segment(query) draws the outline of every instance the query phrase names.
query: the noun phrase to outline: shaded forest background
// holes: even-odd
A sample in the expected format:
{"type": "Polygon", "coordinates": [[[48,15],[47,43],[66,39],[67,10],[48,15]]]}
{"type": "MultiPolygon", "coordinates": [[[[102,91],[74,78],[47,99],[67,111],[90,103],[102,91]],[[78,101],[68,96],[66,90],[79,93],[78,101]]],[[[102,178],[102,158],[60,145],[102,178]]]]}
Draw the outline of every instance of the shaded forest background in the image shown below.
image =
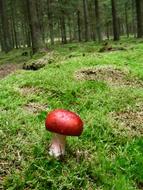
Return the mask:
{"type": "Polygon", "coordinates": [[[95,0],[27,0],[23,1],[19,0],[0,0],[0,43],[1,51],[8,52],[15,48],[27,47],[31,47],[33,53],[34,53],[42,49],[47,49],[49,41],[53,45],[54,43],[59,42],[64,44],[69,42],[92,41],[97,41],[101,42],[103,40],[112,38],[115,40],[119,40],[121,36],[125,35],[128,37],[131,35],[139,38],[143,37],[143,0],[101,0],[103,1],[95,0]]]}

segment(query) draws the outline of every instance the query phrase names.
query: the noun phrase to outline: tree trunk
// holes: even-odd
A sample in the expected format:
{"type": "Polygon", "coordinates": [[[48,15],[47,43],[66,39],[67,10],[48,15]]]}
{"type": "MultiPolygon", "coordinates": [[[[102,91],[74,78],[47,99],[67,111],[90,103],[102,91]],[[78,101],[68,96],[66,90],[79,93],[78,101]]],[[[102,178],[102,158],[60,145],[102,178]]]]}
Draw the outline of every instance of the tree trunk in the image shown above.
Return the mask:
{"type": "Polygon", "coordinates": [[[66,31],[65,18],[64,12],[62,9],[61,14],[61,21],[60,19],[61,23],[61,31],[62,43],[65,44],[67,43],[66,31]]]}
{"type": "Polygon", "coordinates": [[[109,41],[110,38],[110,23],[108,21],[106,24],[106,36],[109,41]]]}
{"type": "Polygon", "coordinates": [[[14,5],[15,1],[11,1],[11,5],[12,19],[13,31],[14,39],[14,43],[17,50],[18,48],[18,43],[17,40],[18,42],[17,37],[16,25],[15,18],[14,5]]]}
{"type": "Polygon", "coordinates": [[[132,32],[134,35],[135,38],[136,36],[136,29],[135,16],[135,0],[132,0],[132,32]]]}
{"type": "Polygon", "coordinates": [[[30,28],[27,26],[25,26],[26,36],[26,43],[28,47],[31,47],[32,41],[31,43],[32,39],[31,41],[31,35],[30,28]]]}
{"type": "Polygon", "coordinates": [[[36,8],[38,20],[39,22],[38,21],[40,29],[42,37],[43,43],[44,45],[45,41],[44,28],[44,24],[43,19],[44,17],[43,10],[44,12],[43,7],[43,1],[39,0],[36,0],[36,8]]]}
{"type": "Polygon", "coordinates": [[[85,33],[85,41],[88,41],[89,39],[89,30],[88,17],[88,11],[87,4],[87,0],[83,0],[83,7],[84,19],[85,33]]]}
{"type": "Polygon", "coordinates": [[[11,45],[12,49],[15,48],[15,41],[14,36],[14,32],[13,28],[14,28],[12,20],[14,19],[11,17],[11,22],[10,23],[11,25],[10,26],[11,40],[11,45]]]}
{"type": "Polygon", "coordinates": [[[115,0],[111,0],[112,10],[112,15],[113,25],[113,29],[114,41],[120,40],[119,39],[119,34],[118,23],[117,14],[115,0]]]}
{"type": "Polygon", "coordinates": [[[69,41],[72,42],[72,35],[71,24],[71,20],[72,19],[68,18],[68,25],[69,37],[69,41]]]}
{"type": "Polygon", "coordinates": [[[56,40],[60,43],[61,43],[61,27],[60,20],[59,18],[57,25],[58,23],[57,29],[58,35],[55,37],[59,39],[56,40]]]}
{"type": "Polygon", "coordinates": [[[77,19],[78,33],[78,41],[81,42],[81,25],[80,14],[80,10],[77,10],[77,19]]]}
{"type": "Polygon", "coordinates": [[[100,18],[99,9],[99,1],[98,0],[94,0],[95,7],[95,11],[96,25],[96,30],[98,41],[101,42],[102,41],[101,28],[100,18]]]}
{"type": "Polygon", "coordinates": [[[23,19],[25,30],[26,41],[26,45],[29,47],[31,47],[32,43],[31,36],[30,21],[30,14],[28,10],[29,10],[28,5],[28,0],[20,2],[23,4],[21,4],[22,8],[23,12],[24,10],[23,15],[23,19]]]}
{"type": "Polygon", "coordinates": [[[142,38],[143,36],[143,9],[142,11],[143,7],[143,1],[141,0],[136,0],[136,6],[137,20],[137,36],[138,38],[142,38]]]}
{"type": "Polygon", "coordinates": [[[40,28],[39,20],[37,15],[36,4],[36,0],[27,0],[27,6],[29,14],[30,24],[31,37],[32,43],[32,48],[33,54],[37,52],[44,47],[45,47],[44,42],[43,44],[42,34],[40,28]]]}
{"type": "Polygon", "coordinates": [[[48,15],[48,19],[49,27],[50,37],[51,45],[55,44],[54,43],[54,37],[53,24],[52,11],[50,6],[51,4],[51,0],[47,0],[47,10],[48,14],[46,15],[48,15]]]}
{"type": "Polygon", "coordinates": [[[128,3],[126,1],[125,6],[125,17],[126,31],[127,37],[129,37],[129,30],[128,17],[128,3]]]}
{"type": "Polygon", "coordinates": [[[1,51],[5,50],[4,49],[4,46],[3,37],[1,24],[0,22],[0,39],[1,51]]]}
{"type": "Polygon", "coordinates": [[[2,47],[3,49],[1,50],[6,52],[6,53],[10,51],[12,49],[11,38],[9,23],[9,19],[8,19],[6,7],[5,2],[6,4],[5,0],[0,0],[0,17],[1,21],[2,33],[1,32],[2,38],[2,42],[3,40],[2,45],[3,43],[2,47]]]}
{"type": "Polygon", "coordinates": [[[91,24],[91,39],[94,41],[96,41],[96,35],[95,28],[95,24],[91,24]]]}

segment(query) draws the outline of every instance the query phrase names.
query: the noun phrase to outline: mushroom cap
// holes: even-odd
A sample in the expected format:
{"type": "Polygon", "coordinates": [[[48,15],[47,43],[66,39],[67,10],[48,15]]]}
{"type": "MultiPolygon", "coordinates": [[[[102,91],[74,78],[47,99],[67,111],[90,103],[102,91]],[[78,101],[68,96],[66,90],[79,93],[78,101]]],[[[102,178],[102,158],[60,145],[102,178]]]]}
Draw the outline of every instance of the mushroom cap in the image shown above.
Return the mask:
{"type": "Polygon", "coordinates": [[[62,135],[73,136],[80,136],[83,130],[83,122],[79,116],[75,113],[67,110],[61,109],[57,109],[53,111],[52,111],[47,115],[45,123],[46,129],[52,132],[57,133],[62,135]]]}

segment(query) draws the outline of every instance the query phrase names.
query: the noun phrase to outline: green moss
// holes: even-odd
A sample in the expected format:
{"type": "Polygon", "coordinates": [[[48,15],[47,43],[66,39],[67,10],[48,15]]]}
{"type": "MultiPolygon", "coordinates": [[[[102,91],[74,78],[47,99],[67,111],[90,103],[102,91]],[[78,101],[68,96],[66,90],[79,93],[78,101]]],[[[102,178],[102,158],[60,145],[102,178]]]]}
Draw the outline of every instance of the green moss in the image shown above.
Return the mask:
{"type": "MultiPolygon", "coordinates": [[[[70,189],[103,189],[128,190],[139,189],[143,181],[143,160],[142,149],[143,141],[141,137],[136,136],[131,138],[128,134],[124,135],[115,133],[113,129],[113,124],[109,119],[109,112],[121,112],[129,108],[134,108],[143,101],[143,88],[132,86],[121,87],[121,86],[112,87],[105,81],[99,81],[77,80],[74,73],[81,68],[95,67],[98,65],[115,65],[123,69],[125,68],[130,70],[130,77],[136,77],[143,81],[143,44],[133,39],[122,39],[121,44],[110,42],[113,46],[124,46],[129,49],[126,51],[119,51],[99,53],[98,50],[102,45],[94,43],[68,44],[62,47],[58,46],[53,47],[56,58],[54,63],[47,66],[37,71],[20,71],[7,77],[0,81],[0,133],[1,137],[0,148],[0,152],[2,167],[1,171],[2,175],[4,189],[33,189],[42,190],[51,189],[55,190],[59,189],[63,190],[70,189]],[[48,145],[50,142],[51,134],[45,130],[44,123],[46,112],[56,108],[65,108],[77,112],[85,122],[83,134],[78,138],[69,137],[68,140],[67,154],[63,161],[55,160],[48,155],[48,145]],[[47,105],[47,109],[39,112],[35,115],[28,112],[23,108],[30,102],[47,105]],[[37,92],[30,93],[25,96],[20,93],[19,89],[25,87],[39,89],[37,92]]],[[[6,62],[12,60],[16,60],[16,62],[21,59],[21,51],[9,52],[9,55],[1,55],[0,62],[6,62]]]]}

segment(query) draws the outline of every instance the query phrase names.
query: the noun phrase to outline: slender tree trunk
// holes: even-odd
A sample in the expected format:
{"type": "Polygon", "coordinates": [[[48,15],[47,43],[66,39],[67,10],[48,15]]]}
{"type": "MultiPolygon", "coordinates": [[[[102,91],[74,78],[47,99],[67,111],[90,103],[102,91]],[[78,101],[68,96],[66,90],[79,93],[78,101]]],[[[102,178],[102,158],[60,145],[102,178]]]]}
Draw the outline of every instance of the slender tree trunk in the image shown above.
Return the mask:
{"type": "Polygon", "coordinates": [[[68,18],[68,26],[69,38],[70,43],[72,41],[72,37],[71,24],[71,20],[72,19],[68,18]]]}
{"type": "Polygon", "coordinates": [[[6,6],[5,3],[6,3],[5,0],[0,0],[0,17],[1,21],[2,33],[3,43],[2,47],[4,48],[1,50],[6,52],[6,53],[10,51],[12,49],[11,38],[10,30],[9,21],[7,14],[6,6]]]}
{"type": "Polygon", "coordinates": [[[13,31],[14,39],[14,43],[17,50],[18,48],[17,36],[16,25],[15,18],[14,5],[15,1],[11,1],[11,5],[12,19],[13,31]]]}
{"type": "Polygon", "coordinates": [[[78,33],[78,41],[81,42],[81,25],[80,14],[80,10],[77,10],[77,19],[78,33]]]}
{"type": "Polygon", "coordinates": [[[4,45],[3,38],[2,30],[1,21],[0,24],[0,39],[1,51],[5,50],[4,49],[4,45]]]}
{"type": "Polygon", "coordinates": [[[60,18],[58,21],[57,31],[58,29],[58,35],[55,37],[59,39],[58,40],[59,44],[61,41],[61,29],[60,18]]]}
{"type": "Polygon", "coordinates": [[[42,37],[43,43],[44,44],[45,44],[45,40],[44,29],[43,16],[44,18],[43,9],[43,1],[39,0],[36,0],[36,8],[38,20],[39,25],[42,37]]]}
{"type": "Polygon", "coordinates": [[[11,40],[11,45],[12,49],[15,48],[15,41],[14,36],[14,32],[13,28],[14,28],[12,20],[14,19],[11,17],[11,22],[10,23],[11,25],[10,26],[11,40]]]}
{"type": "Polygon", "coordinates": [[[89,39],[89,29],[88,16],[88,11],[87,4],[87,0],[83,0],[83,7],[84,19],[85,33],[85,41],[88,41],[89,39]]]}
{"type": "Polygon", "coordinates": [[[26,34],[25,36],[25,29],[23,21],[21,24],[21,32],[22,36],[21,39],[21,43],[22,47],[25,47],[26,41],[25,43],[26,39],[25,41],[26,36],[25,38],[26,34]]]}
{"type": "Polygon", "coordinates": [[[65,21],[65,17],[63,9],[61,12],[61,31],[62,43],[65,44],[67,43],[66,28],[65,21]]]}
{"type": "Polygon", "coordinates": [[[96,36],[95,29],[95,25],[93,24],[91,24],[91,39],[94,41],[96,41],[96,36]]]}
{"type": "Polygon", "coordinates": [[[123,31],[122,23],[119,17],[117,19],[117,27],[118,33],[119,35],[123,35],[124,29],[123,31]]]}
{"type": "Polygon", "coordinates": [[[26,28],[26,42],[28,47],[31,47],[32,43],[31,36],[31,34],[29,26],[25,26],[26,28]]]}
{"type": "Polygon", "coordinates": [[[136,0],[136,6],[137,20],[137,36],[138,38],[142,38],[143,36],[143,9],[142,11],[143,7],[143,1],[141,0],[136,0]]]}
{"type": "Polygon", "coordinates": [[[118,23],[117,14],[116,7],[116,3],[115,5],[116,1],[115,0],[111,0],[112,10],[112,15],[113,25],[113,29],[114,41],[115,41],[119,40],[119,36],[118,23]]]}
{"type": "Polygon", "coordinates": [[[129,37],[129,30],[128,17],[128,3],[126,1],[125,6],[125,17],[126,31],[127,37],[129,37]]]}
{"type": "Polygon", "coordinates": [[[29,47],[33,46],[32,45],[31,34],[30,19],[30,14],[29,9],[28,0],[23,1],[21,2],[22,4],[20,5],[24,8],[22,8],[24,12],[23,13],[23,20],[25,29],[26,41],[26,45],[29,47]]]}
{"type": "Polygon", "coordinates": [[[32,48],[33,54],[35,53],[44,47],[45,47],[45,44],[43,43],[42,34],[40,28],[39,20],[37,15],[36,4],[36,0],[27,0],[28,9],[30,22],[31,39],[32,41],[32,48]]]}
{"type": "Polygon", "coordinates": [[[50,35],[50,39],[52,46],[54,43],[54,35],[53,24],[53,20],[52,11],[50,6],[52,1],[51,0],[47,0],[47,5],[48,17],[49,29],[50,35]]]}
{"type": "Polygon", "coordinates": [[[99,43],[100,42],[102,41],[101,28],[100,18],[99,7],[99,1],[98,0],[94,0],[95,7],[95,11],[96,25],[96,31],[99,43]]]}
{"type": "Polygon", "coordinates": [[[110,28],[110,23],[108,21],[106,24],[106,34],[108,41],[110,38],[110,33],[109,28],[110,30],[109,26],[110,28]]]}
{"type": "Polygon", "coordinates": [[[135,16],[135,0],[132,0],[132,32],[134,35],[135,38],[136,36],[136,29],[135,16]]]}
{"type": "Polygon", "coordinates": [[[72,15],[73,19],[73,22],[74,20],[73,25],[72,37],[73,36],[72,38],[77,41],[78,41],[78,34],[77,21],[77,11],[75,16],[75,12],[74,11],[72,15]],[[74,19],[75,17],[75,21],[74,19]]]}
{"type": "Polygon", "coordinates": [[[23,29],[23,37],[24,35],[23,42],[23,46],[26,47],[27,43],[27,33],[25,23],[24,22],[22,23],[23,29]]]}
{"type": "Polygon", "coordinates": [[[14,40],[16,49],[18,49],[17,35],[15,22],[15,18],[13,21],[13,28],[14,40]]]}

